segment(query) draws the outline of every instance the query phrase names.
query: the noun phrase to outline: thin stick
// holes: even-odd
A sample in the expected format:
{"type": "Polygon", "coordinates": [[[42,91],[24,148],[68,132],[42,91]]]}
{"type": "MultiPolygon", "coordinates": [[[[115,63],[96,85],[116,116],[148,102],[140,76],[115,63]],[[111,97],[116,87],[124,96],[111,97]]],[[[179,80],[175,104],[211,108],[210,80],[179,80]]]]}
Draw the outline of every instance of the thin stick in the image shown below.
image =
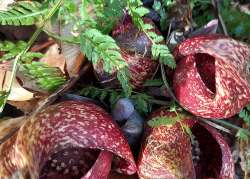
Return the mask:
{"type": "Polygon", "coordinates": [[[32,52],[38,52],[56,43],[55,42],[54,40],[48,40],[48,41],[42,44],[38,44],[34,46],[29,50],[32,52]]]}
{"type": "Polygon", "coordinates": [[[212,0],[212,3],[216,12],[216,14],[218,18],[224,34],[228,36],[228,32],[226,26],[222,17],[220,13],[220,9],[218,0],[212,0]]]}
{"type": "Polygon", "coordinates": [[[197,119],[201,122],[209,125],[217,129],[227,133],[232,134],[230,130],[222,126],[215,123],[214,122],[214,121],[209,120],[201,118],[195,118],[197,119]]]}
{"type": "Polygon", "coordinates": [[[178,100],[177,99],[171,89],[167,81],[165,71],[163,64],[159,65],[161,66],[161,73],[163,81],[168,93],[173,100],[179,104],[178,100]]]}

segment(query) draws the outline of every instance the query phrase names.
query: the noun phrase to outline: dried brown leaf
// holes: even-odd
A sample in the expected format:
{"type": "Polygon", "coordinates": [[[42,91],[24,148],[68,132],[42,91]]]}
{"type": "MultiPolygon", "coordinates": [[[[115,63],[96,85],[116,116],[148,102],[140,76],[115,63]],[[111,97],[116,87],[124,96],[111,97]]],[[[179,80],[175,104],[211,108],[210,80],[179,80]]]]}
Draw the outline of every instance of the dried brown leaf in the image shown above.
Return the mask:
{"type": "Polygon", "coordinates": [[[42,58],[38,61],[46,63],[48,66],[53,67],[57,67],[64,73],[65,73],[65,69],[64,71],[65,65],[66,64],[65,57],[61,54],[60,53],[60,52],[58,44],[53,44],[55,45],[50,46],[48,50],[45,54],[45,57],[42,58]]]}

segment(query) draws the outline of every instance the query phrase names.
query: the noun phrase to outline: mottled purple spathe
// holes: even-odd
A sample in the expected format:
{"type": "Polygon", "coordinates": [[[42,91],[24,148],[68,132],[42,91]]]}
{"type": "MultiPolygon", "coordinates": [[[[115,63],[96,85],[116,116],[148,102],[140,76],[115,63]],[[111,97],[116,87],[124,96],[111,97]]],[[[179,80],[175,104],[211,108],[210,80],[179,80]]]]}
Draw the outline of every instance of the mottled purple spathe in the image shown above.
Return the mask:
{"type": "Polygon", "coordinates": [[[207,36],[200,36],[189,39],[180,44],[175,50],[175,57],[179,62],[176,69],[173,81],[173,85],[176,97],[183,107],[195,115],[207,118],[228,118],[238,113],[244,106],[250,102],[250,75],[249,71],[250,55],[250,49],[247,45],[227,37],[219,35],[209,35],[207,36]]]}
{"type": "MultiPolygon", "coordinates": [[[[193,116],[187,116],[179,113],[183,118],[181,121],[174,124],[164,125],[152,128],[147,125],[137,167],[138,167],[138,174],[140,179],[194,179],[205,179],[209,178],[224,179],[234,179],[234,163],[230,149],[230,148],[225,140],[219,132],[209,126],[198,123],[193,116]],[[199,144],[199,148],[201,152],[198,162],[195,165],[192,160],[192,149],[190,140],[190,137],[184,129],[182,125],[190,126],[192,132],[199,144]]],[[[156,111],[151,114],[148,120],[158,117],[165,117],[169,119],[176,117],[176,113],[175,113],[163,108],[156,111]]]]}
{"type": "Polygon", "coordinates": [[[66,101],[50,106],[34,117],[28,119],[16,134],[0,146],[0,176],[6,178],[11,178],[18,170],[25,174],[30,173],[31,177],[38,179],[39,177],[48,178],[48,174],[54,179],[59,179],[63,178],[72,179],[83,177],[83,179],[91,178],[92,179],[98,179],[108,177],[106,176],[100,176],[100,170],[102,170],[104,175],[108,174],[111,166],[112,157],[115,163],[114,168],[118,172],[126,174],[132,174],[136,172],[136,166],[128,144],[118,126],[111,121],[111,116],[100,107],[90,102],[70,101],[66,101]],[[61,167],[60,171],[57,166],[61,167]],[[87,169],[90,169],[87,174],[87,169]],[[66,170],[67,168],[71,171],[66,170]],[[93,164],[93,166],[88,165],[93,164]]]}

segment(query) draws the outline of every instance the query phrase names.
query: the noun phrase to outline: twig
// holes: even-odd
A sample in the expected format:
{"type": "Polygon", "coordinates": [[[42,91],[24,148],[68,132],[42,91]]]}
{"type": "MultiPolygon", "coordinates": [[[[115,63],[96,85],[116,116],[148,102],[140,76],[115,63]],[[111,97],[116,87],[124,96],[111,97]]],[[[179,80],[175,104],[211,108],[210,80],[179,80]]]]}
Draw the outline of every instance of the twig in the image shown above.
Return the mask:
{"type": "Polygon", "coordinates": [[[48,41],[42,44],[38,44],[34,46],[29,50],[32,52],[38,52],[56,43],[55,42],[54,40],[48,40],[48,41]]]}
{"type": "Polygon", "coordinates": [[[173,100],[179,104],[178,100],[177,99],[171,89],[167,81],[165,72],[164,65],[163,64],[159,65],[161,66],[161,73],[163,81],[164,84],[168,93],[173,100]]]}
{"type": "Polygon", "coordinates": [[[207,124],[217,129],[227,133],[232,134],[230,130],[222,126],[215,123],[214,124],[214,119],[213,121],[202,118],[195,118],[198,120],[203,123],[207,124]]]}
{"type": "Polygon", "coordinates": [[[216,15],[218,18],[224,34],[228,36],[228,32],[226,26],[222,17],[220,13],[220,9],[218,0],[212,0],[212,3],[214,7],[216,14],[216,15]]]}
{"type": "Polygon", "coordinates": [[[224,120],[218,119],[210,119],[208,120],[204,118],[195,118],[198,120],[202,122],[204,122],[218,129],[228,133],[232,134],[229,129],[227,129],[220,125],[223,125],[231,128],[232,129],[239,130],[243,130],[249,137],[250,135],[250,131],[240,127],[224,120]]]}

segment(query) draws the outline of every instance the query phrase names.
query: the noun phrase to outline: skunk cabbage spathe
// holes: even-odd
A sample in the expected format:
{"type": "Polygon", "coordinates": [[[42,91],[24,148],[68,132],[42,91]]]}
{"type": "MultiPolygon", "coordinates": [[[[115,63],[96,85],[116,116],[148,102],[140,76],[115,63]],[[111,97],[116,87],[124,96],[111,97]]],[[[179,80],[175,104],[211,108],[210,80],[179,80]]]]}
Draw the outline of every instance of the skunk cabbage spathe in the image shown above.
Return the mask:
{"type": "MultiPolygon", "coordinates": [[[[187,116],[180,122],[165,126],[164,125],[152,128],[147,125],[142,147],[139,158],[138,165],[138,174],[140,179],[176,179],[183,178],[193,179],[197,178],[202,179],[210,178],[223,179],[234,179],[234,164],[230,148],[219,132],[212,128],[206,125],[200,124],[191,118],[191,116],[187,116]],[[201,152],[193,152],[189,136],[183,128],[182,124],[184,124],[190,127],[192,132],[198,145],[198,150],[201,152]],[[199,160],[193,160],[195,156],[199,160]]],[[[172,118],[177,116],[174,112],[170,112],[166,109],[161,109],[154,112],[149,118],[149,120],[158,117],[172,118]]]]}
{"type": "Polygon", "coordinates": [[[176,47],[174,54],[177,61],[179,61],[175,73],[173,81],[173,85],[176,97],[183,107],[195,115],[206,118],[228,118],[238,113],[244,106],[250,102],[250,49],[247,45],[227,37],[219,35],[208,35],[206,36],[199,36],[192,38],[186,40],[176,47]]]}
{"type": "Polygon", "coordinates": [[[0,147],[0,177],[10,178],[20,173],[24,175],[29,174],[31,178],[50,179],[71,179],[80,178],[85,179],[89,178],[94,179],[101,179],[107,178],[111,169],[111,163],[113,162],[112,168],[118,172],[130,175],[136,172],[136,166],[128,144],[117,125],[112,122],[111,116],[100,107],[89,101],[74,101],[70,100],[61,102],[57,104],[50,106],[33,117],[28,119],[16,133],[16,134],[6,141],[0,147]]]}

